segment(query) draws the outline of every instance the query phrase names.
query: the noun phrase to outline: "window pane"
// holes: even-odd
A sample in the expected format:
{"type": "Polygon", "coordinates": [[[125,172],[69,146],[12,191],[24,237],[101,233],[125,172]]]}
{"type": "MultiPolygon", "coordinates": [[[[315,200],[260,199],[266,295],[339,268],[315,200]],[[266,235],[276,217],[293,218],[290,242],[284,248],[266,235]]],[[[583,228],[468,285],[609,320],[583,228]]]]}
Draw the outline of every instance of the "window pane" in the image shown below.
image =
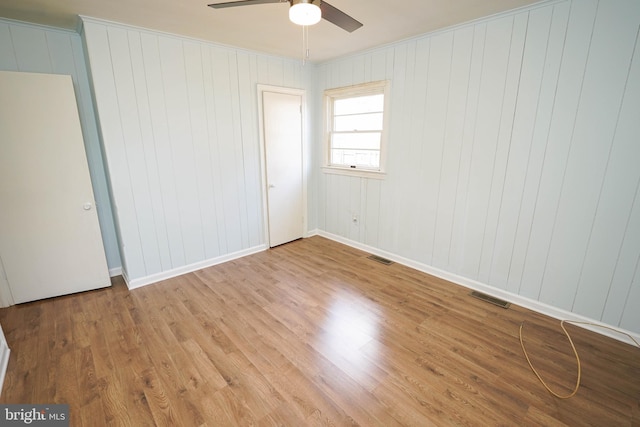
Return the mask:
{"type": "Polygon", "coordinates": [[[384,108],[384,94],[372,95],[340,99],[336,99],[334,102],[334,115],[342,115],[375,112],[382,112],[384,108]]]}
{"type": "MultiPolygon", "coordinates": [[[[324,148],[328,158],[325,165],[329,168],[333,166],[346,170],[357,169],[383,172],[384,166],[380,161],[386,157],[381,152],[383,139],[387,131],[384,121],[385,115],[386,94],[389,89],[389,83],[385,81],[378,81],[364,84],[326,90],[324,100],[325,122],[327,127],[324,133],[324,148]]],[[[354,170],[355,175],[359,173],[354,170]]]]}
{"type": "Polygon", "coordinates": [[[341,149],[331,150],[331,164],[345,166],[355,166],[363,168],[378,169],[380,165],[380,153],[377,151],[364,151],[341,149]]]}
{"type": "Polygon", "coordinates": [[[341,116],[335,117],[334,124],[334,131],[355,131],[378,130],[382,130],[383,124],[383,113],[368,113],[370,114],[365,114],[341,116]]]}
{"type": "Polygon", "coordinates": [[[371,132],[369,133],[333,133],[332,136],[331,147],[334,149],[348,149],[371,150],[379,150],[380,148],[381,132],[371,132]]]}

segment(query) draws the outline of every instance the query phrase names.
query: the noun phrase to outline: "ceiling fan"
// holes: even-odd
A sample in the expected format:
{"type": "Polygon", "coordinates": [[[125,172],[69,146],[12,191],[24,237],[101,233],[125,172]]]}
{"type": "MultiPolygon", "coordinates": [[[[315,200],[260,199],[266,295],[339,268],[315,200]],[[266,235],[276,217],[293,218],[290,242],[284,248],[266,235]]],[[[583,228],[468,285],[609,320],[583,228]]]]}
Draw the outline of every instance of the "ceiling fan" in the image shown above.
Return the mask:
{"type": "Polygon", "coordinates": [[[322,18],[351,33],[364,25],[363,24],[326,2],[319,0],[242,0],[237,1],[209,4],[208,6],[216,9],[241,6],[272,3],[290,3],[290,8],[289,15],[292,22],[301,25],[312,25],[318,22],[322,18]]]}

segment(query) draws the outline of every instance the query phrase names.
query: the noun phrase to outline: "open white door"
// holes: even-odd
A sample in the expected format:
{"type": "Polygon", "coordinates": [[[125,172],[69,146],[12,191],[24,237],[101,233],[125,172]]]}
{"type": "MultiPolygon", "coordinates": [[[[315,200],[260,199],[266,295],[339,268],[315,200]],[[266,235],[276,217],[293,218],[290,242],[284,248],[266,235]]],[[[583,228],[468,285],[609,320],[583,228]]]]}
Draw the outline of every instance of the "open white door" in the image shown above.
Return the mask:
{"type": "Polygon", "coordinates": [[[265,161],[267,193],[268,238],[270,247],[277,246],[303,237],[304,227],[304,191],[302,137],[302,111],[303,99],[301,93],[285,93],[274,90],[262,90],[262,106],[263,138],[265,161]]]}
{"type": "Polygon", "coordinates": [[[88,169],[74,91],[71,76],[10,72],[0,72],[0,256],[15,304],[108,286],[110,282],[88,169]]]}

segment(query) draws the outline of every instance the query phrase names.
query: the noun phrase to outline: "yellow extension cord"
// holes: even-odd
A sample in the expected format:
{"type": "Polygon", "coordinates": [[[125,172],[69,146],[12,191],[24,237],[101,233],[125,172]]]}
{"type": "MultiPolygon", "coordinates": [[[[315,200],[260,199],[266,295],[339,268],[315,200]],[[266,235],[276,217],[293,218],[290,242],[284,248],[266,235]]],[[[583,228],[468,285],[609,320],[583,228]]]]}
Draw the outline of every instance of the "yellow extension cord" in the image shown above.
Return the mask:
{"type": "Polygon", "coordinates": [[[554,396],[561,399],[567,399],[573,397],[577,392],[579,388],[581,379],[581,365],[578,353],[570,335],[563,324],[568,323],[578,325],[580,324],[585,325],[589,325],[611,330],[617,333],[623,334],[632,340],[636,346],[640,347],[640,343],[634,339],[631,335],[613,328],[588,322],[580,322],[576,321],[562,320],[560,324],[561,327],[567,337],[572,348],[577,362],[577,377],[576,384],[572,392],[565,396],[560,395],[552,390],[545,382],[537,371],[533,366],[524,345],[522,332],[524,323],[524,320],[521,324],[519,330],[519,337],[521,346],[526,359],[531,369],[543,386],[554,396]]]}

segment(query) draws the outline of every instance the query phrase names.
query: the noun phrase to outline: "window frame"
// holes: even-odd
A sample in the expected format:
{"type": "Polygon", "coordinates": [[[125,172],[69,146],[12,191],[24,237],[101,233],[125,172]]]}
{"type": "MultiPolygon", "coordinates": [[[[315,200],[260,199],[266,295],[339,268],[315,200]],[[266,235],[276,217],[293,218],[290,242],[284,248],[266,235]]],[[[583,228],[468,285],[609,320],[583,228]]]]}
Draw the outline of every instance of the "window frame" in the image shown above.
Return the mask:
{"type": "Polygon", "coordinates": [[[324,91],[323,102],[323,160],[322,168],[323,172],[328,173],[383,179],[386,175],[387,142],[388,140],[390,117],[390,94],[391,84],[389,80],[383,80],[343,87],[328,89],[324,91]],[[376,94],[384,94],[382,131],[380,137],[380,147],[379,151],[380,155],[379,167],[376,169],[330,164],[332,146],[331,143],[334,116],[333,111],[333,104],[337,100],[376,94]]]}

